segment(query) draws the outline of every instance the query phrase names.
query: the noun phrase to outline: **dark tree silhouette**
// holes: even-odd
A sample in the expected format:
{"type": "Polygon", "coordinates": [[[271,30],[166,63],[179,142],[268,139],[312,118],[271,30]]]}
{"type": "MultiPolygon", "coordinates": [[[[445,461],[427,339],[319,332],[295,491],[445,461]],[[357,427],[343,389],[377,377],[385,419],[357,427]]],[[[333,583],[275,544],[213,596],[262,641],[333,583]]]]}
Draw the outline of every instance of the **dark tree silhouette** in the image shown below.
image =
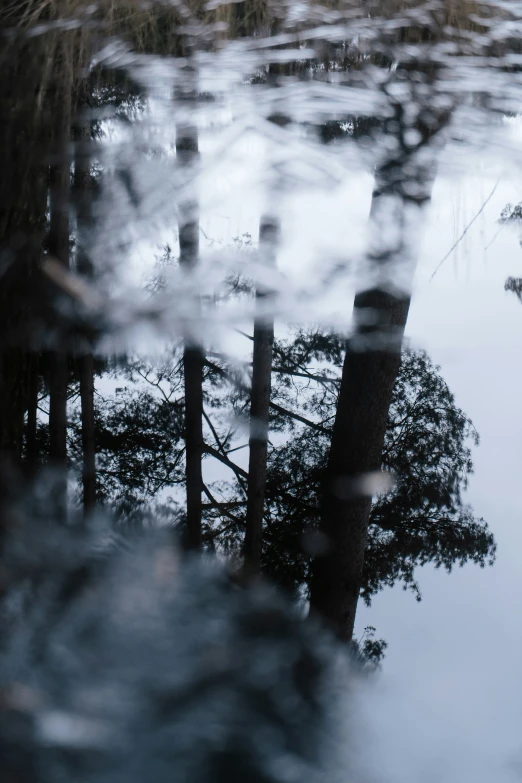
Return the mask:
{"type": "Polygon", "coordinates": [[[119,513],[131,513],[155,501],[164,488],[183,487],[185,480],[183,437],[184,433],[184,416],[182,396],[172,400],[160,399],[147,390],[134,391],[123,386],[112,399],[97,406],[96,419],[96,444],[99,462],[98,481],[101,500],[116,508],[119,513]]]}
{"type": "MultiPolygon", "coordinates": [[[[192,335],[187,339],[184,354],[185,404],[185,443],[187,530],[187,546],[192,549],[199,549],[201,545],[202,527],[202,494],[203,488],[202,467],[203,445],[203,352],[192,335]]],[[[184,187],[191,189],[192,195],[182,199],[178,204],[179,224],[180,267],[189,275],[195,273],[199,255],[199,208],[190,181],[195,175],[195,167],[199,157],[197,128],[189,123],[177,126],[176,153],[178,164],[185,176],[184,187]]],[[[193,105],[197,98],[194,73],[192,66],[186,66],[186,83],[179,97],[183,106],[193,105]]],[[[192,304],[197,309],[197,301],[192,304]]]]}
{"type": "MultiPolygon", "coordinates": [[[[431,562],[450,571],[454,564],[469,561],[483,565],[494,560],[495,540],[482,519],[475,519],[470,508],[463,503],[461,494],[472,468],[470,447],[478,438],[471,422],[457,406],[448,387],[425,353],[405,351],[393,391],[387,422],[381,468],[393,477],[393,487],[384,490],[372,504],[360,594],[368,603],[377,591],[398,581],[420,595],[414,572],[416,567],[431,562]]],[[[295,395],[290,386],[278,393],[289,413],[280,414],[281,420],[295,432],[283,445],[274,447],[270,456],[267,491],[269,500],[266,522],[264,568],[275,580],[294,591],[306,590],[310,579],[310,554],[325,543],[315,534],[319,527],[321,487],[325,471],[339,377],[332,378],[331,366],[310,371],[310,378],[319,378],[307,392],[295,395]],[[294,404],[310,418],[308,426],[294,420],[294,404]]],[[[308,360],[327,355],[338,358],[342,343],[340,338],[314,335],[308,340],[301,334],[299,354],[308,360]],[[311,350],[304,350],[307,341],[311,350]]]]}
{"type": "MultiPolygon", "coordinates": [[[[393,392],[387,420],[381,468],[393,477],[393,487],[384,489],[372,506],[360,594],[366,602],[383,587],[399,582],[420,596],[415,569],[429,562],[448,570],[469,561],[483,566],[494,559],[495,542],[486,524],[464,504],[461,493],[472,470],[471,447],[478,439],[470,419],[457,407],[450,389],[424,352],[404,351],[393,392]]],[[[321,486],[324,478],[344,355],[344,341],[333,333],[298,331],[292,339],[274,343],[271,416],[272,442],[268,455],[261,563],[263,573],[294,594],[309,595],[312,556],[322,544],[319,531],[321,486]]],[[[99,486],[106,501],[128,514],[170,494],[180,501],[183,484],[183,411],[181,361],[155,369],[140,364],[132,377],[143,385],[127,386],[98,407],[99,486]]],[[[238,552],[242,545],[246,518],[246,474],[233,461],[238,436],[223,430],[220,417],[232,404],[239,414],[249,403],[250,391],[223,361],[213,357],[205,386],[206,416],[220,446],[205,449],[210,458],[216,458],[232,470],[233,479],[215,482],[208,487],[208,502],[204,504],[204,543],[228,552],[238,552]],[[227,384],[232,377],[237,389],[229,394],[227,384]]],[[[183,516],[173,509],[175,519],[183,516]]]]}
{"type": "MultiPolygon", "coordinates": [[[[70,160],[72,93],[72,65],[69,47],[63,42],[57,53],[59,76],[56,80],[54,100],[54,119],[55,123],[53,136],[52,157],[50,168],[50,222],[47,246],[49,254],[67,269],[70,264],[70,160]]],[[[50,457],[57,467],[64,468],[67,460],[66,437],[67,411],[67,353],[58,336],[58,345],[54,346],[50,356],[49,418],[50,442],[50,457]]]]}
{"type": "MultiPolygon", "coordinates": [[[[311,611],[317,613],[345,640],[351,641],[362,577],[372,495],[365,485],[365,477],[380,469],[389,406],[400,363],[400,351],[410,303],[412,279],[419,249],[418,230],[423,218],[422,207],[429,201],[435,174],[436,148],[451,117],[452,98],[442,99],[438,92],[439,64],[430,60],[429,45],[426,52],[417,52],[415,57],[400,51],[395,55],[398,61],[396,71],[383,80],[383,90],[389,100],[392,117],[383,123],[383,132],[387,142],[377,163],[370,215],[370,244],[365,272],[367,279],[355,297],[353,311],[353,334],[347,343],[337,408],[322,489],[321,529],[326,546],[315,557],[311,594],[311,611]]],[[[435,42],[440,34],[440,19],[434,17],[392,34],[388,43],[392,51],[399,43],[435,42]]],[[[382,8],[384,14],[393,13],[393,9],[382,8]]]]}
{"type": "Polygon", "coordinates": [[[49,44],[47,40],[7,39],[3,32],[14,20],[4,20],[2,15],[0,22],[3,44],[0,55],[0,64],[3,75],[0,87],[0,160],[2,176],[0,182],[0,459],[15,465],[19,464],[23,449],[24,416],[31,396],[31,415],[34,420],[34,396],[31,392],[35,363],[29,353],[29,325],[33,309],[28,293],[37,274],[46,228],[46,207],[48,188],[48,177],[50,121],[48,107],[46,74],[41,65],[47,55],[49,44]]]}
{"type": "MultiPolygon", "coordinates": [[[[94,269],[89,254],[89,244],[94,226],[93,210],[94,180],[91,170],[92,164],[92,121],[90,107],[90,72],[80,84],[76,111],[77,115],[74,128],[76,144],[74,166],[74,200],[76,208],[76,270],[92,285],[94,278],[94,269]]],[[[81,407],[82,435],[82,472],[84,513],[90,512],[96,504],[96,479],[94,405],[94,358],[89,345],[80,346],[78,361],[81,407]]],[[[82,57],[84,67],[89,67],[88,48],[82,57]]]]}
{"type": "MultiPolygon", "coordinates": [[[[245,569],[255,575],[259,572],[261,563],[263,519],[266,489],[267,457],[272,369],[272,350],[274,335],[273,316],[268,312],[257,312],[254,322],[252,376],[250,399],[250,426],[246,521],[244,547],[245,569]]],[[[260,225],[259,248],[262,262],[268,265],[274,264],[279,228],[277,220],[264,217],[260,225]]],[[[256,292],[257,304],[267,309],[269,292],[258,286],[256,292]]]]}

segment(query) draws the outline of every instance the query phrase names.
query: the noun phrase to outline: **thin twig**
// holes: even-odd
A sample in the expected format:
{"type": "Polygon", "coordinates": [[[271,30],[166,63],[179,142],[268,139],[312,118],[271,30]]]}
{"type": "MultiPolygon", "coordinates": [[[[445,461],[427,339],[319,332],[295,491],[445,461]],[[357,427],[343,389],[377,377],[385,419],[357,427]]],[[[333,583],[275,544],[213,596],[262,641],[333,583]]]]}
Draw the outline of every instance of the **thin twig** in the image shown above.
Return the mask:
{"type": "Polygon", "coordinates": [[[269,407],[283,415],[298,421],[313,429],[326,435],[330,436],[332,434],[320,424],[312,421],[294,412],[284,408],[271,400],[269,407]]]}
{"type": "Polygon", "coordinates": [[[484,202],[479,210],[466,227],[462,233],[436,267],[430,278],[430,283],[442,265],[453,252],[476,220],[480,215],[494,194],[500,182],[500,177],[495,184],[492,190],[487,198],[484,202]]]}
{"type": "Polygon", "coordinates": [[[486,245],[484,249],[488,251],[489,248],[494,242],[505,227],[508,223],[502,223],[500,227],[488,244],[486,245]]]}
{"type": "Polygon", "coordinates": [[[234,331],[239,334],[243,336],[248,339],[248,340],[253,341],[254,337],[250,335],[243,331],[238,328],[234,328],[234,331]]]}
{"type": "Polygon", "coordinates": [[[248,473],[233,462],[217,450],[205,444],[204,448],[204,452],[231,469],[234,472],[240,483],[242,485],[241,479],[248,479],[248,473]]]}

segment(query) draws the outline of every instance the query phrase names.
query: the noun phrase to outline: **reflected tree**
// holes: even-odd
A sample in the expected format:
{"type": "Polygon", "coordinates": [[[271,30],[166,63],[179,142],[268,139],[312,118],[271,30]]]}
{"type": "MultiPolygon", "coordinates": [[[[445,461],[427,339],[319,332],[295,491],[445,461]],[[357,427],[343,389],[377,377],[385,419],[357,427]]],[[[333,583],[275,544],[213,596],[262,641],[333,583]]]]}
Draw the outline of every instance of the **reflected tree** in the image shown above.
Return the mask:
{"type": "MultiPolygon", "coordinates": [[[[495,541],[485,522],[476,518],[461,497],[472,469],[471,446],[479,441],[470,419],[459,409],[449,388],[424,352],[405,350],[402,357],[389,408],[380,467],[391,482],[381,486],[371,509],[360,595],[368,603],[380,589],[400,583],[420,598],[416,569],[429,562],[450,572],[453,566],[473,562],[483,566],[494,561],[495,541]]],[[[332,333],[298,331],[291,340],[275,341],[271,399],[271,435],[268,455],[261,558],[262,573],[298,597],[309,596],[312,556],[325,545],[320,533],[320,500],[340,385],[345,346],[342,338],[332,333]]],[[[100,457],[100,485],[106,501],[116,505],[125,518],[135,510],[171,498],[172,520],[183,522],[183,390],[182,355],[158,368],[137,363],[127,378],[132,381],[98,407],[98,450],[100,457]]],[[[212,471],[205,485],[208,502],[204,504],[203,539],[205,546],[235,555],[241,550],[247,517],[247,472],[232,460],[242,443],[241,428],[231,428],[227,411],[231,408],[241,417],[250,405],[250,386],[233,364],[213,355],[207,362],[204,390],[207,439],[218,446],[204,446],[205,453],[230,470],[233,479],[212,480],[212,471]]],[[[77,451],[79,431],[71,433],[77,451]]]]}
{"type": "MultiPolygon", "coordinates": [[[[51,158],[49,176],[49,193],[50,209],[49,230],[46,244],[51,263],[57,263],[67,271],[70,267],[70,241],[71,229],[70,224],[71,202],[71,159],[70,155],[72,118],[72,62],[70,41],[62,40],[55,54],[55,65],[57,72],[53,80],[53,120],[51,158]]],[[[49,357],[49,456],[51,463],[62,475],[62,485],[60,491],[61,514],[65,516],[66,498],[67,432],[67,402],[68,364],[67,349],[58,333],[49,357]]],[[[58,295],[57,308],[63,307],[60,294],[58,295]]]]}
{"type": "MultiPolygon", "coordinates": [[[[394,153],[378,168],[370,218],[370,233],[374,241],[368,257],[368,277],[376,277],[376,284],[357,294],[354,304],[354,334],[348,341],[336,416],[323,488],[322,530],[328,542],[327,551],[316,558],[310,607],[333,625],[343,638],[351,640],[364,563],[364,555],[372,495],[362,489],[365,475],[379,470],[391,397],[400,362],[400,350],[410,302],[409,280],[401,292],[391,280],[404,274],[411,279],[416,252],[415,237],[424,203],[429,199],[433,175],[433,160],[426,164],[423,154],[448,120],[448,111],[435,111],[430,102],[421,102],[413,93],[407,98],[417,109],[414,119],[407,117],[403,103],[395,105],[394,127],[399,133],[392,134],[394,153]],[[408,142],[408,133],[415,134],[415,144],[408,142]]],[[[412,85],[408,72],[397,72],[406,89],[412,85]]]]}
{"type": "MultiPolygon", "coordinates": [[[[76,210],[76,272],[93,285],[95,280],[94,266],[90,258],[89,245],[94,225],[93,204],[95,185],[95,179],[92,172],[93,132],[91,115],[89,109],[89,85],[87,76],[80,86],[76,120],[74,125],[75,151],[73,187],[76,210]]],[[[80,346],[78,359],[81,407],[82,435],[82,462],[83,500],[84,510],[87,515],[96,506],[96,478],[94,416],[94,367],[95,363],[91,345],[80,346]]],[[[83,60],[87,62],[86,68],[89,75],[88,54],[84,53],[83,60]]]]}
{"type": "MultiPolygon", "coordinates": [[[[357,603],[363,579],[365,552],[373,495],[366,479],[380,469],[386,432],[388,412],[400,364],[401,346],[409,309],[412,282],[420,245],[419,234],[435,177],[437,154],[452,117],[456,97],[440,88],[444,67],[435,54],[436,46],[447,35],[458,44],[460,36],[458,15],[442,3],[425,15],[414,16],[403,24],[392,25],[372,49],[389,73],[381,79],[381,88],[388,103],[390,115],[378,128],[381,145],[377,150],[374,188],[370,213],[369,244],[364,272],[365,282],[355,297],[353,313],[353,334],[347,343],[336,414],[322,487],[321,530],[324,536],[324,549],[315,557],[311,593],[311,611],[317,613],[346,641],[352,639],[357,603]]],[[[398,9],[396,4],[373,3],[369,8],[370,15],[382,20],[393,18],[398,9]]],[[[470,19],[464,14],[461,20],[464,28],[470,19]]]]}
{"type": "MultiPolygon", "coordinates": [[[[12,463],[34,469],[37,462],[82,467],[84,510],[103,499],[125,516],[172,491],[173,514],[186,525],[189,547],[239,551],[241,540],[250,563],[297,593],[310,594],[311,607],[350,641],[359,594],[367,600],[384,585],[400,581],[417,591],[414,568],[428,561],[447,568],[470,559],[483,565],[495,553],[491,533],[463,504],[460,491],[472,466],[467,444],[473,428],[424,354],[402,350],[425,204],[430,200],[439,148],[454,116],[457,89],[447,81],[449,69],[437,48],[443,42],[445,56],[476,55],[470,32],[488,33],[474,3],[410,4],[407,14],[403,3],[331,4],[293,22],[286,4],[258,2],[137,6],[121,1],[91,8],[93,21],[81,28],[83,8],[72,2],[11,4],[1,23],[9,33],[1,100],[7,121],[1,127],[0,318],[3,340],[0,362],[0,448],[12,463]],[[69,284],[73,272],[95,284],[95,273],[87,247],[95,227],[92,206],[96,184],[92,137],[102,133],[103,113],[111,104],[120,120],[145,101],[144,93],[120,69],[87,68],[100,30],[125,37],[129,51],[170,57],[175,64],[176,174],[180,268],[198,285],[200,225],[194,183],[199,157],[198,51],[207,76],[210,53],[226,51],[233,36],[252,73],[241,70],[245,88],[266,87],[266,117],[283,131],[294,123],[291,106],[275,109],[271,91],[316,79],[368,91],[368,116],[344,113],[344,107],[318,111],[318,121],[303,121],[299,133],[313,129],[325,143],[347,136],[371,154],[375,182],[369,220],[370,240],[361,284],[354,301],[353,333],[347,341],[317,331],[273,346],[273,322],[255,317],[252,360],[239,370],[223,357],[204,350],[192,325],[199,317],[200,291],[193,298],[194,312],[186,319],[182,360],[176,346],[165,368],[136,363],[104,380],[121,382],[123,391],[94,407],[96,362],[92,325],[79,329],[78,304],[69,284]],[[234,461],[242,418],[249,428],[249,470],[234,461]],[[232,474],[220,482],[203,481],[203,464],[212,458],[232,474]],[[396,487],[377,495],[374,478],[385,471],[396,472],[396,487]],[[28,23],[39,23],[29,42],[19,33],[28,23]],[[306,34],[320,19],[325,40],[306,34]],[[362,34],[352,34],[338,29],[349,19],[362,34]],[[248,36],[256,41],[255,55],[246,58],[248,36]],[[237,416],[233,424],[226,420],[230,406],[237,416]]],[[[129,171],[117,171],[132,200],[137,198],[129,171]]],[[[261,240],[276,231],[277,217],[261,228],[261,240]]],[[[506,287],[520,295],[519,281],[511,278],[506,287]]]]}
{"type": "MultiPolygon", "coordinates": [[[[514,205],[509,203],[503,210],[499,222],[503,225],[510,225],[517,228],[520,233],[520,227],[522,224],[522,203],[514,205]]],[[[510,277],[507,278],[504,286],[505,290],[514,293],[522,303],[522,278],[510,277]]],[[[520,241],[522,247],[522,238],[520,241]]]]}
{"type": "MultiPolygon", "coordinates": [[[[135,515],[137,511],[153,504],[163,490],[178,487],[182,493],[185,485],[185,420],[184,416],[182,359],[178,358],[173,368],[162,368],[153,375],[149,367],[137,362],[126,371],[130,378],[142,380],[140,386],[119,386],[114,397],[109,397],[97,406],[96,437],[100,497],[117,510],[118,515],[135,515]],[[162,388],[160,396],[153,394],[162,388]]],[[[73,441],[78,444],[78,427],[71,434],[73,441]]]]}
{"type": "MultiPolygon", "coordinates": [[[[246,522],[244,546],[245,564],[246,571],[256,575],[260,571],[261,563],[262,544],[267,472],[267,451],[268,447],[274,329],[273,317],[270,312],[270,291],[258,284],[256,291],[256,301],[259,308],[254,321],[253,344],[252,373],[250,395],[250,409],[249,464],[248,468],[246,522]]],[[[266,216],[260,221],[259,250],[262,263],[271,267],[275,262],[275,252],[278,241],[279,223],[276,219],[266,216]]]]}
{"type": "MultiPolygon", "coordinates": [[[[389,409],[380,468],[384,471],[373,489],[378,495],[371,506],[364,568],[360,594],[367,603],[381,587],[399,582],[420,596],[414,572],[416,566],[431,562],[450,571],[454,564],[469,561],[483,565],[493,560],[495,551],[494,539],[483,520],[473,518],[472,510],[463,503],[461,495],[472,467],[470,445],[478,440],[471,422],[457,406],[449,389],[424,352],[406,350],[403,354],[389,409]],[[390,489],[382,479],[388,476],[394,484],[390,489]]],[[[324,540],[315,533],[319,528],[321,487],[324,477],[338,390],[342,341],[336,336],[316,335],[300,336],[297,341],[302,355],[316,358],[336,357],[336,363],[310,373],[310,387],[291,403],[288,392],[284,395],[281,418],[296,433],[282,446],[274,447],[269,478],[269,495],[272,501],[267,517],[266,570],[294,591],[307,587],[310,579],[310,554],[324,546],[324,540]],[[311,421],[304,425],[292,417],[298,399],[299,411],[305,411],[311,421]]]]}
{"type": "MultiPolygon", "coordinates": [[[[188,334],[184,351],[185,417],[185,443],[187,530],[187,546],[192,549],[199,549],[201,545],[201,510],[203,486],[202,473],[203,439],[203,354],[197,336],[188,334]]],[[[179,244],[179,265],[188,277],[194,279],[199,258],[199,208],[193,181],[199,156],[197,126],[185,118],[176,128],[176,155],[178,164],[183,176],[180,189],[187,191],[178,202],[179,244]]],[[[197,100],[196,74],[190,63],[186,69],[186,82],[178,98],[181,111],[187,113],[197,100]]],[[[190,316],[195,320],[199,308],[197,298],[192,297],[192,308],[197,311],[190,316]]]]}
{"type": "Polygon", "coordinates": [[[16,40],[2,48],[1,61],[3,75],[0,98],[3,120],[0,124],[0,148],[2,175],[0,190],[0,327],[1,334],[0,359],[0,449],[3,461],[18,464],[22,454],[24,416],[31,398],[31,421],[34,422],[34,406],[37,366],[28,349],[30,320],[35,306],[27,293],[38,274],[38,267],[47,226],[46,208],[47,204],[49,147],[50,121],[47,103],[47,72],[40,67],[48,46],[41,40],[16,40]]]}

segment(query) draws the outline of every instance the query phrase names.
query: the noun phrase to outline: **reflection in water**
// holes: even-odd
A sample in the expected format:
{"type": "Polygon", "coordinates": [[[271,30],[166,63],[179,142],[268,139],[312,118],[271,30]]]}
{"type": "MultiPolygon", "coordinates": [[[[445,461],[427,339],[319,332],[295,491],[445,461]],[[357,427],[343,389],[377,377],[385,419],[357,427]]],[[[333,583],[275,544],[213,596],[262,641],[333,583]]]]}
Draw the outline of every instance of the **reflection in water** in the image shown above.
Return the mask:
{"type": "MultiPolygon", "coordinates": [[[[519,226],[522,216],[522,204],[513,205],[509,203],[502,212],[500,220],[502,225],[512,225],[519,226]]],[[[517,296],[520,301],[522,301],[522,278],[510,277],[506,281],[504,290],[513,292],[517,296]]],[[[522,241],[520,243],[522,246],[522,241]]]]}
{"type": "MultiPolygon", "coordinates": [[[[384,588],[399,583],[420,597],[419,566],[492,565],[497,550],[492,531],[463,499],[478,435],[428,354],[403,342],[423,235],[439,170],[459,176],[483,155],[498,168],[504,145],[512,168],[520,159],[503,119],[520,111],[520,3],[490,4],[459,1],[286,3],[262,1],[149,3],[28,0],[1,10],[2,28],[0,235],[0,468],[4,647],[0,667],[0,713],[35,722],[18,734],[0,726],[13,780],[62,780],[69,762],[87,778],[143,780],[157,761],[154,778],[199,779],[298,780],[345,774],[351,761],[337,757],[331,722],[344,701],[330,689],[335,670],[334,647],[314,627],[317,620],[349,645],[361,672],[380,659],[386,643],[366,631],[354,641],[358,597],[368,604],[384,588]],[[334,238],[325,238],[320,216],[324,196],[371,173],[374,181],[364,243],[359,219],[346,212],[334,238]],[[307,260],[284,257],[297,225],[314,248],[307,260]],[[203,225],[214,215],[240,225],[239,237],[206,234],[203,225]],[[207,580],[185,553],[217,561],[226,571],[207,580]],[[303,195],[318,205],[315,225],[294,219],[303,195]],[[148,527],[175,529],[177,542],[149,543],[148,527]],[[250,210],[259,242],[240,223],[250,210]],[[298,621],[292,612],[309,604],[311,619],[298,621]],[[286,605],[264,582],[284,588],[286,605]],[[34,751],[29,764],[20,757],[24,743],[34,751]],[[209,746],[200,758],[193,739],[209,746]],[[62,714],[67,742],[54,719],[62,714]],[[112,600],[105,618],[99,604],[112,600]],[[112,550],[130,549],[127,560],[112,550]]],[[[501,224],[519,223],[520,208],[507,206],[501,224]]],[[[520,278],[509,277],[505,288],[520,297],[520,278]]]]}

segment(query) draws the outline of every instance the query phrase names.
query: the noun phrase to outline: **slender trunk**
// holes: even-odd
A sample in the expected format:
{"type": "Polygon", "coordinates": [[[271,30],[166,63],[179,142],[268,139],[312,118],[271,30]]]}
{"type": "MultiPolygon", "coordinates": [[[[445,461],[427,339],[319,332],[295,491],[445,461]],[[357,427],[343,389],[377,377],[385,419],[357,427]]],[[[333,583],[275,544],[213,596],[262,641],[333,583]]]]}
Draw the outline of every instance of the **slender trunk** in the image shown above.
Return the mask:
{"type": "Polygon", "coordinates": [[[79,360],[82,439],[83,467],[83,498],[84,510],[86,514],[93,509],[96,503],[96,484],[94,406],[94,361],[92,353],[82,355],[79,360]]]}
{"type": "MultiPolygon", "coordinates": [[[[69,253],[70,231],[69,220],[70,196],[70,157],[71,105],[71,67],[68,50],[64,43],[60,51],[63,61],[59,64],[60,72],[58,76],[54,107],[55,117],[55,126],[53,138],[53,157],[50,168],[50,225],[48,239],[48,253],[67,268],[70,262],[69,253]]],[[[49,451],[50,461],[60,472],[57,502],[65,511],[67,448],[67,400],[68,370],[67,353],[57,330],[57,345],[50,356],[49,415],[49,434],[50,438],[49,451]]]]}
{"type": "Polygon", "coordinates": [[[199,549],[201,545],[202,531],[202,500],[201,496],[203,484],[202,474],[203,430],[202,422],[203,400],[202,386],[203,382],[203,356],[200,348],[186,346],[184,352],[185,400],[185,431],[186,465],[187,528],[187,544],[190,549],[199,549]]]}
{"type": "MultiPolygon", "coordinates": [[[[202,491],[203,487],[202,468],[203,444],[203,379],[204,357],[201,347],[193,336],[189,336],[185,342],[184,354],[185,436],[187,518],[187,546],[191,549],[200,549],[202,538],[202,491]]],[[[180,265],[188,275],[193,274],[197,266],[199,255],[199,213],[197,199],[194,192],[190,193],[190,185],[199,156],[197,127],[190,125],[181,125],[177,127],[176,148],[177,163],[184,178],[185,186],[188,194],[178,205],[180,265]]],[[[188,89],[182,97],[186,103],[195,102],[197,98],[195,87],[191,85],[193,73],[189,67],[187,74],[188,89]]],[[[199,303],[195,300],[192,307],[197,308],[199,303]]]]}
{"type": "Polygon", "coordinates": [[[406,100],[410,104],[420,103],[422,108],[414,124],[408,124],[402,103],[396,105],[394,130],[397,152],[378,169],[372,202],[369,231],[371,239],[368,274],[374,283],[356,295],[354,306],[354,334],[348,341],[322,497],[321,528],[324,538],[324,551],[314,559],[311,586],[311,612],[320,615],[344,641],[352,640],[357,604],[362,579],[368,524],[372,500],[372,474],[380,470],[389,406],[400,363],[400,352],[410,304],[410,294],[419,246],[417,239],[423,221],[422,208],[429,199],[434,178],[435,154],[428,147],[450,118],[450,109],[434,109],[425,94],[419,102],[415,94],[415,80],[408,84],[411,93],[406,100]],[[400,143],[412,129],[416,131],[420,142],[414,149],[400,143]]]}
{"type": "MultiPolygon", "coordinates": [[[[257,303],[260,307],[254,322],[253,347],[253,362],[251,394],[248,483],[247,481],[247,493],[246,528],[244,546],[245,566],[250,575],[259,574],[261,563],[263,515],[266,488],[268,436],[274,330],[273,316],[261,310],[266,307],[270,292],[259,286],[256,292],[257,303]]],[[[260,225],[259,246],[264,263],[273,265],[279,228],[277,219],[264,217],[260,225]]]]}
{"type": "MultiPolygon", "coordinates": [[[[88,249],[89,235],[93,227],[91,161],[91,120],[88,104],[88,84],[85,79],[81,86],[78,104],[79,117],[75,127],[75,156],[74,187],[76,207],[77,239],[76,265],[78,273],[93,281],[94,271],[88,249]]],[[[78,359],[81,407],[83,504],[86,516],[96,505],[95,423],[94,408],[94,357],[88,346],[80,346],[80,355],[78,359]]]]}
{"type": "Polygon", "coordinates": [[[37,422],[39,379],[39,357],[36,353],[31,358],[31,364],[28,394],[26,444],[26,454],[27,472],[30,476],[34,474],[37,462],[37,422]]]}
{"type": "Polygon", "coordinates": [[[67,460],[67,447],[66,443],[67,427],[67,393],[68,377],[67,356],[65,352],[60,350],[51,352],[49,359],[49,457],[54,466],[64,470],[67,460]]]}

